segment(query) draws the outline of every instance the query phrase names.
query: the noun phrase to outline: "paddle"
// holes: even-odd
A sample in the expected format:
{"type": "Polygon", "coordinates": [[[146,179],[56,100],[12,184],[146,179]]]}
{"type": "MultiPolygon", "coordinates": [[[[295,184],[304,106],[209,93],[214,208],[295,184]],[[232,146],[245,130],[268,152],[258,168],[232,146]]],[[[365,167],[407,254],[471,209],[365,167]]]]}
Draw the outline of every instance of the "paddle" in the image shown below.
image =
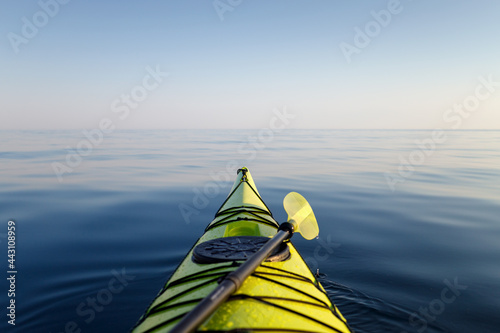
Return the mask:
{"type": "Polygon", "coordinates": [[[291,238],[294,232],[299,232],[305,239],[310,240],[318,236],[319,230],[313,211],[306,199],[296,192],[291,192],[284,198],[284,208],[288,215],[288,221],[281,224],[276,235],[270,239],[267,243],[237,269],[226,276],[219,285],[190,312],[185,315],[182,319],[170,332],[181,333],[194,332],[198,326],[202,324],[214,311],[236,291],[237,291],[247,277],[251,275],[264,260],[285,240],[291,238]]]}

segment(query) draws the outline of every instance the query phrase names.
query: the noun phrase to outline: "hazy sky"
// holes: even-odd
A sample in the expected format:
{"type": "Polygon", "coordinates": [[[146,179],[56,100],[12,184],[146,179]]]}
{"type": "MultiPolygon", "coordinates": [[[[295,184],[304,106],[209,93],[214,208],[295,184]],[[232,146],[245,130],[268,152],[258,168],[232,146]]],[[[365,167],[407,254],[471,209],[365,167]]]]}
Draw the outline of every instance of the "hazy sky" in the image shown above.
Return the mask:
{"type": "Polygon", "coordinates": [[[20,1],[2,1],[0,15],[0,129],[63,128],[89,129],[98,127],[102,119],[110,119],[118,128],[256,128],[268,126],[277,108],[295,116],[288,126],[294,128],[500,128],[500,1],[413,0],[389,1],[234,0],[130,1],[60,0],[20,1]]]}

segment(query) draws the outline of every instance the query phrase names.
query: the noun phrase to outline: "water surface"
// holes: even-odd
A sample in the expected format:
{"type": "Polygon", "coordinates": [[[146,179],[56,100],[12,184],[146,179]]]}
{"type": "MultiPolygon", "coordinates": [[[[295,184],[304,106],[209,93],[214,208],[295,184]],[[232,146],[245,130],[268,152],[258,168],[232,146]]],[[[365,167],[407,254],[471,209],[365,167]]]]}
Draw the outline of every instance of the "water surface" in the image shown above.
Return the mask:
{"type": "MultiPolygon", "coordinates": [[[[279,222],[287,218],[282,206],[283,197],[290,191],[300,192],[310,201],[320,224],[320,239],[307,242],[296,236],[293,240],[313,271],[319,270],[324,286],[356,332],[497,332],[500,325],[500,221],[500,131],[449,131],[442,143],[419,146],[415,141],[428,142],[430,131],[291,130],[264,136],[260,130],[231,131],[116,131],[88,146],[81,131],[5,131],[0,133],[0,245],[4,254],[2,269],[7,272],[7,222],[14,219],[17,228],[16,263],[16,327],[8,326],[5,314],[0,322],[0,332],[61,332],[79,329],[83,332],[126,332],[131,328],[212,218],[227,194],[235,177],[234,168],[248,166],[263,197],[279,222]],[[54,169],[63,165],[66,169],[59,180],[54,169]]],[[[2,278],[0,307],[5,309],[8,301],[6,280],[2,278]]]]}

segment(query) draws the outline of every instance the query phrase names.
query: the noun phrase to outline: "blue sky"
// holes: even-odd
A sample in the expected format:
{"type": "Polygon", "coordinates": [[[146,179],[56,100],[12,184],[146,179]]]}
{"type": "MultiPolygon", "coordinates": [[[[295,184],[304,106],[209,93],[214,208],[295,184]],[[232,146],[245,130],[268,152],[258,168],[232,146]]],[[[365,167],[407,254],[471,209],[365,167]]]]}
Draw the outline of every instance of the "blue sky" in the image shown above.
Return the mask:
{"type": "Polygon", "coordinates": [[[3,1],[0,17],[0,129],[96,128],[103,118],[110,118],[118,128],[261,128],[267,126],[274,115],[273,109],[285,109],[295,116],[290,128],[447,128],[500,128],[500,48],[498,33],[500,29],[500,1],[407,0],[375,1],[222,0],[218,1],[101,1],[65,0],[3,1]],[[153,88],[144,91],[144,80],[152,84],[149,72],[156,69],[169,73],[153,88]],[[346,56],[340,45],[357,47],[357,52],[346,56]],[[460,113],[451,109],[466,103],[469,111],[460,113]],[[133,93],[134,108],[122,100],[133,93]],[[116,110],[118,106],[129,108],[125,118],[116,110]],[[32,24],[38,31],[30,30],[27,25],[32,24]],[[492,82],[486,88],[484,80],[492,82]]]}

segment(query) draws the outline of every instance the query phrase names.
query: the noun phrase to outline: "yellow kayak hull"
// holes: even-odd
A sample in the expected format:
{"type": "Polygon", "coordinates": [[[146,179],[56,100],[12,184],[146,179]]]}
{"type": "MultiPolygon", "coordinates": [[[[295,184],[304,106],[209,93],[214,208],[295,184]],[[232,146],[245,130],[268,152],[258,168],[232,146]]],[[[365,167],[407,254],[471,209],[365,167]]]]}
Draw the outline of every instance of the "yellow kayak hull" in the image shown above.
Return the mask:
{"type": "MultiPolygon", "coordinates": [[[[199,327],[197,331],[226,332],[230,331],[287,332],[351,332],[344,318],[336,307],[329,299],[325,291],[291,242],[289,242],[286,257],[276,261],[266,261],[242,284],[241,288],[224,303],[199,327]]],[[[260,196],[250,173],[244,168],[239,170],[237,178],[229,195],[202,236],[191,249],[137,324],[132,332],[169,332],[183,316],[191,310],[218,285],[218,281],[230,272],[235,270],[242,261],[229,259],[221,262],[198,263],[193,257],[193,252],[197,245],[208,241],[227,237],[248,236],[272,237],[277,232],[278,224],[260,196]]]]}

